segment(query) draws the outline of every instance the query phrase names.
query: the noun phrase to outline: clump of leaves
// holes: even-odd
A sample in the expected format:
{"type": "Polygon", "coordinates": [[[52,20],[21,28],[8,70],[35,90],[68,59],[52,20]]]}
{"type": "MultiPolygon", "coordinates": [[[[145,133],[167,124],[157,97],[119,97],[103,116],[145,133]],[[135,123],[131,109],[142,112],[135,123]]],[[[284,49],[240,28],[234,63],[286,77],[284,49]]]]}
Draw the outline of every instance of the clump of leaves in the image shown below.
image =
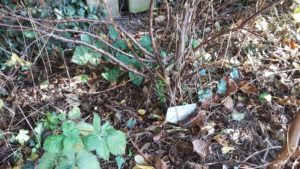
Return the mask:
{"type": "MultiPolygon", "coordinates": [[[[128,48],[127,44],[124,38],[119,37],[119,34],[117,30],[111,25],[108,28],[108,34],[109,38],[113,41],[113,46],[127,52],[130,52],[128,48]]],[[[118,52],[112,52],[112,54],[114,54],[118,60],[122,62],[126,65],[134,67],[139,70],[142,68],[141,64],[138,60],[134,58],[130,58],[127,56],[118,52]]],[[[105,72],[101,74],[103,78],[111,82],[117,82],[122,72],[119,68],[120,67],[114,67],[110,68],[106,68],[105,72]]],[[[141,85],[144,79],[143,77],[131,72],[128,72],[128,76],[131,80],[133,84],[137,86],[141,85]]],[[[146,36],[143,36],[141,40],[141,45],[144,46],[147,50],[151,51],[151,41],[150,37],[146,36]]],[[[138,49],[136,53],[139,53],[138,49]]]]}
{"type": "MultiPolygon", "coordinates": [[[[51,121],[60,126],[55,128],[52,135],[46,137],[43,146],[45,152],[39,161],[38,168],[49,169],[63,169],[68,168],[91,169],[101,169],[98,159],[98,157],[108,161],[111,154],[119,157],[117,158],[122,158],[121,155],[125,154],[126,142],[126,137],[123,132],[115,129],[107,122],[102,125],[100,117],[95,112],[92,124],[86,122],[81,119],[79,108],[73,108],[68,114],[67,118],[60,118],[57,116],[51,118],[51,121]],[[60,123],[56,123],[58,119],[60,123]]],[[[51,129],[54,129],[53,125],[51,129]]],[[[118,166],[122,166],[119,163],[118,166]]],[[[49,125],[48,119],[47,124],[49,125]]]]}
{"type": "Polygon", "coordinates": [[[156,82],[155,86],[156,90],[156,92],[157,100],[161,102],[161,103],[165,103],[167,101],[166,98],[165,94],[166,92],[165,90],[166,84],[162,79],[158,79],[156,82]]]}

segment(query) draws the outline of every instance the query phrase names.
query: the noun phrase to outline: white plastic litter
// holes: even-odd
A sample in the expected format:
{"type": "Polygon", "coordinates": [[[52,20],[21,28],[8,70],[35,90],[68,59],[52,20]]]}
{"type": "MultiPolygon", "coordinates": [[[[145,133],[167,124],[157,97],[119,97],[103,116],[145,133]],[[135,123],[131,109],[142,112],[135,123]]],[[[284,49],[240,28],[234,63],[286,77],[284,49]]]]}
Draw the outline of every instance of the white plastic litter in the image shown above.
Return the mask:
{"type": "Polygon", "coordinates": [[[175,123],[175,124],[180,121],[185,119],[186,118],[196,110],[197,105],[195,104],[189,104],[185,105],[172,107],[169,107],[167,111],[166,121],[168,122],[175,123]]]}

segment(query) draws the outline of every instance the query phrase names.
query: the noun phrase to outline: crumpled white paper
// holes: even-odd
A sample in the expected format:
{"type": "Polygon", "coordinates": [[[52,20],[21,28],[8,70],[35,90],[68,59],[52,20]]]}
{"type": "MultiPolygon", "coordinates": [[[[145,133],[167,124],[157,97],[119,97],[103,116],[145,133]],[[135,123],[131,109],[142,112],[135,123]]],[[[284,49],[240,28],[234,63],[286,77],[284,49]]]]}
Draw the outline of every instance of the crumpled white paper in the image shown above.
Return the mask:
{"type": "Polygon", "coordinates": [[[175,123],[175,124],[180,121],[185,119],[186,118],[195,111],[197,106],[196,103],[194,104],[189,104],[180,106],[170,107],[168,108],[167,112],[166,121],[168,122],[175,123]]]}

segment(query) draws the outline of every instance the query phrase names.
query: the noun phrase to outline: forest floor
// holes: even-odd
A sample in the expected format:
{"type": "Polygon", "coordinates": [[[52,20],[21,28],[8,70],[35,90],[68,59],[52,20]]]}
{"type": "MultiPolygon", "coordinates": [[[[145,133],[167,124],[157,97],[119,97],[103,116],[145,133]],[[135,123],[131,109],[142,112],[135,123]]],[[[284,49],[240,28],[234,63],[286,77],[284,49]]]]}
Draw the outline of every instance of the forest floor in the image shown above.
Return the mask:
{"type": "MultiPolygon", "coordinates": [[[[114,127],[125,132],[127,137],[127,143],[124,168],[133,168],[138,163],[140,156],[145,156],[152,160],[148,167],[152,166],[158,169],[163,169],[163,164],[170,168],[194,168],[198,169],[211,168],[265,168],[272,160],[284,144],[287,136],[288,126],[300,109],[300,55],[299,51],[300,37],[299,30],[289,14],[290,8],[281,4],[264,12],[256,17],[245,29],[228,33],[210,42],[203,48],[205,61],[195,68],[197,52],[191,54],[187,59],[189,67],[184,74],[189,74],[182,83],[183,96],[175,101],[178,105],[197,103],[195,113],[179,123],[175,124],[165,122],[166,113],[168,108],[176,105],[167,102],[163,103],[158,101],[156,84],[152,79],[146,79],[140,87],[132,84],[125,75],[121,75],[118,82],[112,83],[104,79],[101,75],[103,68],[76,65],[70,61],[70,57],[50,57],[46,67],[42,59],[38,59],[30,71],[24,71],[18,68],[1,71],[0,87],[0,95],[7,109],[0,109],[0,128],[4,135],[0,143],[0,156],[1,168],[11,168],[23,164],[31,154],[31,147],[12,143],[8,140],[10,135],[17,134],[20,129],[26,129],[30,131],[39,120],[45,116],[46,112],[58,112],[67,110],[72,107],[79,106],[85,120],[90,121],[94,111],[100,115],[102,121],[110,121],[114,127]],[[89,75],[88,83],[80,83],[75,77],[83,73],[89,75]],[[15,156],[22,157],[23,161],[15,160],[15,156]],[[47,83],[42,83],[41,79],[47,79],[47,83]],[[218,93],[211,96],[207,93],[218,93]]],[[[254,4],[248,6],[237,12],[238,4],[230,4],[224,8],[218,9],[218,17],[208,19],[204,25],[198,24],[194,31],[202,30],[208,34],[213,34],[222,28],[223,23],[231,22],[238,24],[253,13],[252,9],[254,4]]],[[[116,19],[116,23],[121,25],[136,38],[148,32],[149,28],[148,19],[148,12],[138,14],[128,14],[116,19]]],[[[167,17],[164,4],[155,11],[154,22],[155,35],[161,35],[165,27],[167,17]]],[[[299,156],[295,155],[286,164],[283,168],[300,168],[299,156]]],[[[101,168],[117,168],[115,160],[108,161],[100,160],[101,168]]],[[[172,32],[168,32],[168,36],[161,42],[161,46],[168,47],[172,32]]],[[[55,49],[49,55],[55,55],[55,49]]],[[[173,21],[171,25],[177,25],[173,21]]]]}

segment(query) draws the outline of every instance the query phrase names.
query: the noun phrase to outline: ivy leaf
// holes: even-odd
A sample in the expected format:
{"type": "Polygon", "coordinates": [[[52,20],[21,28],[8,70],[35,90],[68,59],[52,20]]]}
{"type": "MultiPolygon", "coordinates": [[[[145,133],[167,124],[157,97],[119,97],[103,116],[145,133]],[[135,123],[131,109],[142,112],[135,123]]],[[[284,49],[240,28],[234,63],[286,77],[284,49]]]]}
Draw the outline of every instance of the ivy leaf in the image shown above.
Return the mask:
{"type": "Polygon", "coordinates": [[[93,64],[93,65],[97,65],[98,64],[98,60],[101,56],[101,54],[86,47],[80,46],[78,46],[76,47],[71,60],[72,62],[77,64],[79,65],[83,65],[89,62],[93,64]]]}
{"type": "Polygon", "coordinates": [[[60,120],[59,121],[59,117],[54,113],[47,112],[46,116],[45,127],[46,128],[50,128],[52,130],[56,129],[60,120]]]}
{"type": "Polygon", "coordinates": [[[79,108],[77,107],[75,107],[71,109],[68,113],[68,118],[71,119],[76,119],[81,117],[81,113],[79,108]]]}
{"type": "Polygon", "coordinates": [[[101,119],[99,115],[95,113],[94,112],[93,124],[94,130],[95,128],[96,133],[100,133],[101,127],[101,119]]]}
{"type": "Polygon", "coordinates": [[[85,16],[85,12],[87,12],[82,8],[80,8],[77,12],[79,16],[84,17],[85,16]]]}
{"type": "Polygon", "coordinates": [[[93,42],[92,38],[90,38],[92,37],[86,34],[81,34],[80,37],[81,41],[85,42],[89,44],[92,44],[93,42]]]}
{"type": "Polygon", "coordinates": [[[298,23],[300,22],[300,6],[298,6],[293,12],[292,14],[291,14],[295,22],[298,23]]]}
{"type": "Polygon", "coordinates": [[[126,127],[128,127],[130,129],[134,127],[136,123],[136,119],[133,117],[131,117],[127,122],[126,127]]]}
{"type": "Polygon", "coordinates": [[[64,12],[67,16],[71,16],[75,15],[76,11],[73,5],[67,5],[69,6],[65,7],[65,11],[64,12]]]}
{"type": "Polygon", "coordinates": [[[129,71],[129,76],[133,84],[136,84],[134,85],[139,86],[142,82],[144,79],[143,77],[134,73],[130,72],[129,71]]]}
{"type": "Polygon", "coordinates": [[[109,29],[108,35],[109,35],[111,39],[115,41],[118,37],[119,35],[119,34],[114,27],[115,26],[110,25],[108,29],[109,29]]]}
{"type": "Polygon", "coordinates": [[[101,74],[103,78],[111,82],[117,82],[120,75],[120,70],[117,68],[112,68],[106,71],[106,72],[101,74]]]}
{"type": "Polygon", "coordinates": [[[28,30],[24,30],[23,33],[25,37],[31,39],[36,37],[36,35],[34,31],[28,30]]]}
{"type": "Polygon", "coordinates": [[[230,73],[230,77],[233,79],[239,79],[239,72],[237,68],[232,68],[231,72],[230,73]]]}
{"type": "Polygon", "coordinates": [[[227,85],[226,86],[226,81],[223,79],[222,79],[218,82],[218,86],[217,93],[220,94],[225,94],[227,89],[226,87],[227,85]]]}
{"type": "Polygon", "coordinates": [[[20,131],[19,129],[19,133],[16,137],[16,139],[18,142],[19,143],[22,145],[24,145],[26,141],[27,142],[30,138],[28,134],[29,132],[30,131],[21,129],[20,131]]]}
{"type": "Polygon", "coordinates": [[[113,155],[120,155],[125,154],[126,144],[126,137],[124,133],[120,131],[114,129],[110,129],[112,130],[109,130],[109,134],[106,137],[106,142],[110,151],[113,155]]]}
{"type": "Polygon", "coordinates": [[[55,165],[56,161],[57,155],[53,153],[46,152],[45,154],[44,152],[44,154],[39,161],[38,168],[45,169],[53,169],[55,165]]]}
{"type": "Polygon", "coordinates": [[[92,57],[90,53],[88,52],[88,48],[81,46],[77,46],[75,49],[73,56],[71,60],[72,62],[77,64],[79,65],[83,65],[90,61],[92,57]]]}
{"type": "Polygon", "coordinates": [[[193,39],[192,42],[192,47],[193,49],[197,48],[200,44],[200,40],[193,39]]]}
{"type": "Polygon", "coordinates": [[[237,111],[235,109],[232,114],[232,116],[233,120],[238,121],[240,121],[244,119],[245,114],[237,111]]]}
{"type": "Polygon", "coordinates": [[[108,147],[104,138],[100,138],[99,143],[100,145],[96,150],[97,155],[104,159],[105,160],[109,160],[110,153],[110,149],[108,147]]]}
{"type": "Polygon", "coordinates": [[[74,79],[76,83],[87,83],[89,79],[89,76],[85,74],[81,74],[83,75],[78,75],[73,77],[72,79],[74,79]]]}
{"type": "Polygon", "coordinates": [[[26,66],[30,67],[31,65],[31,63],[24,60],[17,55],[18,54],[12,53],[10,60],[8,60],[4,63],[8,66],[26,66]]]}
{"type": "Polygon", "coordinates": [[[135,68],[140,69],[141,67],[141,66],[140,62],[133,58],[131,59],[131,63],[135,68]]]}
{"type": "Polygon", "coordinates": [[[44,148],[47,152],[54,153],[60,153],[58,152],[62,151],[63,147],[63,139],[66,138],[62,135],[52,135],[47,137],[44,143],[44,148]]]}
{"type": "Polygon", "coordinates": [[[75,123],[72,121],[66,121],[68,122],[64,122],[62,125],[63,134],[66,136],[73,137],[78,137],[80,133],[80,131],[77,127],[75,123]]]}
{"type": "Polygon", "coordinates": [[[34,132],[36,133],[36,137],[37,143],[36,147],[39,148],[40,148],[41,145],[40,144],[42,136],[42,132],[44,131],[44,127],[43,122],[38,122],[36,125],[35,129],[34,127],[34,132]]]}
{"type": "Polygon", "coordinates": [[[166,58],[167,56],[167,55],[166,51],[162,50],[160,53],[160,54],[162,58],[166,58]]]}
{"type": "Polygon", "coordinates": [[[128,65],[132,63],[132,60],[128,57],[125,55],[118,53],[116,54],[116,58],[125,64],[128,65]]]}
{"type": "Polygon", "coordinates": [[[84,151],[79,152],[76,157],[77,165],[79,169],[100,169],[100,166],[98,161],[96,157],[96,156],[91,153],[87,151],[82,150],[84,151]]]}
{"type": "Polygon", "coordinates": [[[206,74],[206,69],[201,69],[199,72],[200,77],[201,76],[205,76],[206,74]]]}
{"type": "Polygon", "coordinates": [[[198,99],[201,103],[202,102],[206,100],[211,98],[212,97],[212,93],[211,89],[205,89],[207,90],[200,89],[198,92],[198,99]]]}
{"type": "Polygon", "coordinates": [[[264,91],[261,95],[260,93],[259,100],[261,103],[264,103],[265,101],[270,102],[272,101],[272,96],[269,94],[265,92],[264,91]]]}
{"type": "Polygon", "coordinates": [[[151,37],[148,35],[143,35],[141,39],[141,45],[149,51],[151,52],[153,50],[152,47],[151,37]]]}
{"type": "Polygon", "coordinates": [[[112,45],[123,50],[127,50],[128,48],[127,44],[126,43],[123,39],[119,39],[112,45]]]}

